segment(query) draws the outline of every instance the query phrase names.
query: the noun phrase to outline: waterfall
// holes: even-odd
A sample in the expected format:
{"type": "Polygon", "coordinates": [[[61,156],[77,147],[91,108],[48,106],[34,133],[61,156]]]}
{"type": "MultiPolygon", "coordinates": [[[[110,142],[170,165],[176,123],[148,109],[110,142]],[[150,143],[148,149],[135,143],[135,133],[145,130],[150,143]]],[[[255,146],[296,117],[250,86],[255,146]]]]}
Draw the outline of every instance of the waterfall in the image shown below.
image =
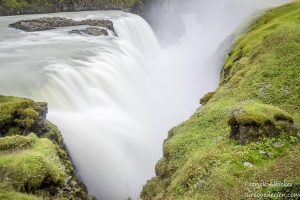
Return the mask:
{"type": "Polygon", "coordinates": [[[48,31],[29,33],[15,30],[7,27],[8,24],[21,19],[25,16],[4,17],[1,21],[1,28],[5,30],[0,37],[1,66],[0,71],[0,94],[32,98],[36,101],[45,101],[49,103],[49,112],[48,117],[61,131],[79,176],[86,184],[90,193],[102,199],[120,199],[131,196],[138,196],[142,184],[153,172],[153,166],[158,156],[151,155],[151,135],[145,132],[146,124],[138,118],[144,116],[145,111],[144,102],[148,95],[145,87],[150,68],[147,64],[147,60],[154,58],[159,51],[159,46],[153,32],[147,23],[138,16],[118,11],[108,12],[90,12],[38,15],[26,15],[25,20],[45,16],[61,16],[77,20],[103,18],[112,20],[116,31],[119,37],[110,36],[88,37],[69,35],[68,31],[75,28],[70,26],[48,31]],[[149,166],[149,158],[153,164],[149,166]]]}
{"type": "MultiPolygon", "coordinates": [[[[0,58],[1,62],[0,71],[0,94],[27,97],[37,101],[43,101],[48,102],[49,109],[48,118],[60,129],[77,171],[79,178],[83,180],[88,187],[89,193],[103,200],[119,200],[130,196],[136,198],[147,179],[154,175],[154,167],[157,160],[162,156],[161,147],[169,129],[189,117],[198,106],[198,99],[206,93],[215,89],[219,80],[219,73],[212,69],[220,66],[203,66],[204,61],[216,50],[218,46],[240,21],[235,22],[226,28],[220,24],[229,22],[228,12],[233,13],[240,9],[232,10],[229,3],[214,7],[213,2],[207,3],[207,9],[213,9],[203,18],[211,19],[198,25],[195,20],[195,15],[183,15],[187,28],[187,32],[178,45],[165,49],[160,49],[154,34],[148,24],[141,18],[135,15],[119,11],[99,11],[1,17],[0,24],[0,58]],[[76,20],[91,19],[111,19],[119,37],[111,36],[89,37],[70,35],[68,31],[79,27],[64,27],[40,32],[28,33],[8,28],[8,24],[23,19],[32,19],[46,16],[57,16],[69,18],[76,20]]],[[[268,3],[260,8],[270,6],[268,3]]],[[[243,7],[242,3],[234,3],[243,7]]],[[[247,10],[250,15],[250,5],[247,10]]],[[[243,15],[240,20],[247,16],[243,15]]]]}

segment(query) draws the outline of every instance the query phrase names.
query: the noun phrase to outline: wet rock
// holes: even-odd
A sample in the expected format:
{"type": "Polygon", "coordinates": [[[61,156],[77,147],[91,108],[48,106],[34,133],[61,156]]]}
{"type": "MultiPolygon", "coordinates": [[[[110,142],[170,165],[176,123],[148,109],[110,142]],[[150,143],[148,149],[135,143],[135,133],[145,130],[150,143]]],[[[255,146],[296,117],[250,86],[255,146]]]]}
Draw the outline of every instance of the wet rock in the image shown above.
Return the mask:
{"type": "Polygon", "coordinates": [[[80,21],[79,20],[78,25],[87,25],[100,27],[104,27],[114,32],[113,22],[109,20],[97,20],[85,19],[87,20],[80,21]]]}
{"type": "MultiPolygon", "coordinates": [[[[45,30],[55,29],[57,27],[75,26],[84,25],[94,26],[98,27],[102,27],[107,29],[110,30],[115,33],[113,25],[113,22],[109,20],[94,20],[88,19],[80,21],[77,21],[70,19],[58,17],[44,17],[42,18],[30,20],[24,20],[18,21],[9,25],[9,27],[10,27],[22,30],[28,32],[44,31],[45,30]]],[[[92,34],[89,35],[97,34],[95,28],[90,27],[93,28],[86,31],[92,34]]],[[[105,29],[98,29],[101,30],[102,35],[105,35],[105,29]]]]}
{"type": "Polygon", "coordinates": [[[83,30],[73,30],[68,32],[71,34],[86,35],[99,36],[103,35],[107,36],[108,35],[108,31],[106,29],[102,29],[94,27],[89,27],[83,30]]]}

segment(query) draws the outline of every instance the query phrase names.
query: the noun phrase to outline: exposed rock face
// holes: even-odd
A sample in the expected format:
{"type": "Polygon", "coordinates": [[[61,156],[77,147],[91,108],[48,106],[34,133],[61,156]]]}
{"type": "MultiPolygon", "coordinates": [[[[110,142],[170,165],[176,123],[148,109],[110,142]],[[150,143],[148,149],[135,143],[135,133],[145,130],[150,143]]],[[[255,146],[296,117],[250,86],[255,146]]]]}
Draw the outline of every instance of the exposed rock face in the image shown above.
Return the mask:
{"type": "Polygon", "coordinates": [[[283,111],[276,107],[268,105],[256,103],[249,103],[242,106],[238,106],[230,112],[230,117],[228,123],[231,127],[230,138],[238,140],[241,145],[259,141],[263,138],[268,137],[274,137],[278,136],[282,132],[284,132],[296,136],[297,130],[296,126],[294,126],[293,119],[289,114],[283,111]]]}
{"type": "MultiPolygon", "coordinates": [[[[22,30],[27,32],[31,32],[48,30],[53,29],[57,27],[73,26],[86,25],[102,27],[106,28],[114,32],[113,22],[109,20],[93,20],[89,19],[80,21],[77,21],[70,19],[58,17],[44,17],[42,18],[30,20],[24,20],[18,21],[9,25],[11,27],[22,30]]],[[[86,32],[96,32],[94,27],[93,31],[90,29],[86,32]]]]}
{"type": "Polygon", "coordinates": [[[69,32],[71,34],[86,35],[99,36],[104,35],[108,35],[108,33],[106,29],[101,29],[94,27],[89,27],[83,30],[73,30],[69,32]]]}

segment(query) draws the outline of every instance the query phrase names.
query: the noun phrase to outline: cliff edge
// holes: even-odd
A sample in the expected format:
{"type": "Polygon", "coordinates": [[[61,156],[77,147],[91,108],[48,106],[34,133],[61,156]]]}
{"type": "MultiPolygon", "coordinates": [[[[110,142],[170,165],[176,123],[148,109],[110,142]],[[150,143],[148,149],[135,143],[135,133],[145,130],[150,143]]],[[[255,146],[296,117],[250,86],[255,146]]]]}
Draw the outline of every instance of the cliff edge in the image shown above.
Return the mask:
{"type": "Polygon", "coordinates": [[[142,200],[180,199],[184,200],[207,199],[241,199],[258,197],[262,198],[273,197],[269,195],[284,195],[279,197],[296,199],[300,198],[300,83],[299,79],[300,67],[300,43],[299,39],[300,1],[296,1],[270,10],[263,14],[246,33],[236,39],[221,71],[221,80],[216,91],[207,94],[200,101],[203,105],[186,121],[170,130],[163,146],[163,156],[157,163],[155,168],[156,176],[149,180],[144,186],[140,196],[142,200]]]}
{"type": "Polygon", "coordinates": [[[81,182],[77,180],[74,170],[63,143],[63,139],[58,128],[46,119],[47,110],[47,103],[41,102],[35,102],[29,99],[0,95],[0,199],[10,200],[21,199],[27,200],[46,199],[58,199],[62,200],[66,199],[79,200],[97,199],[91,196],[88,196],[86,186],[81,182]]]}

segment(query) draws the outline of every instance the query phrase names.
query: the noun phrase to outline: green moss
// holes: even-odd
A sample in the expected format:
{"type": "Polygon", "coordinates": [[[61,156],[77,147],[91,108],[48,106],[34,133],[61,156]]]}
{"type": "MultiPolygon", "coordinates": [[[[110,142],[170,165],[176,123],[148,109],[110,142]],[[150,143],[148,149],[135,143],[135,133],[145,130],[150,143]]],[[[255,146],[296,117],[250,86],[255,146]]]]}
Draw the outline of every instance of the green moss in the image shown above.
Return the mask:
{"type": "MultiPolygon", "coordinates": [[[[54,7],[54,8],[58,6],[58,2],[62,4],[72,4],[73,2],[69,0],[52,1],[50,0],[34,0],[36,1],[28,0],[1,0],[1,7],[5,9],[13,9],[28,8],[32,8],[32,9],[36,8],[47,7],[54,7]]],[[[86,1],[79,1],[76,3],[88,3],[86,4],[93,3],[98,3],[104,5],[114,4],[119,6],[130,7],[134,6],[135,3],[140,2],[137,0],[107,0],[109,1],[103,0],[90,0],[86,1]]]]}
{"type": "Polygon", "coordinates": [[[46,120],[45,124],[48,130],[48,131],[44,133],[41,137],[46,138],[47,138],[53,141],[53,143],[58,144],[60,148],[64,148],[63,145],[63,139],[61,135],[59,130],[58,130],[57,126],[56,126],[50,122],[51,121],[46,120]]]}
{"type": "Polygon", "coordinates": [[[204,105],[212,98],[215,93],[216,92],[210,92],[208,93],[203,97],[200,99],[200,104],[204,105]]]}
{"type": "Polygon", "coordinates": [[[7,96],[2,96],[1,94],[0,99],[0,122],[2,126],[5,125],[9,125],[10,126],[8,132],[3,134],[8,135],[10,135],[8,136],[15,135],[28,134],[30,129],[32,129],[33,126],[37,120],[40,114],[41,113],[47,108],[45,103],[36,103],[33,101],[29,99],[15,97],[7,96]]]}
{"type": "Polygon", "coordinates": [[[17,191],[26,192],[33,191],[39,188],[43,185],[48,185],[53,184],[59,186],[63,182],[66,175],[65,173],[65,169],[59,158],[56,154],[55,146],[50,140],[46,139],[39,139],[35,134],[31,134],[26,137],[20,136],[5,137],[0,139],[1,146],[0,155],[0,169],[1,167],[0,179],[8,184],[12,185],[17,191]]]}
{"type": "Polygon", "coordinates": [[[0,150],[1,152],[6,151],[10,151],[18,149],[24,149],[22,148],[32,147],[35,142],[37,138],[31,135],[31,134],[26,137],[20,136],[10,137],[0,138],[0,150]]]}
{"type": "Polygon", "coordinates": [[[32,195],[30,195],[14,191],[14,189],[12,188],[3,188],[1,182],[0,185],[0,200],[43,200],[43,198],[32,195]]]}
{"type": "Polygon", "coordinates": [[[299,79],[300,67],[300,41],[299,37],[300,27],[300,0],[295,2],[269,10],[258,20],[252,21],[253,26],[235,41],[224,66],[222,70],[222,77],[219,85],[214,94],[208,96],[205,106],[200,107],[188,120],[170,130],[168,138],[163,147],[163,157],[156,165],[157,176],[148,181],[141,193],[141,199],[191,199],[243,199],[245,193],[269,191],[267,187],[248,187],[245,182],[274,181],[282,182],[287,179],[295,185],[300,175],[300,143],[294,134],[299,130],[300,96],[300,83],[299,79]],[[239,125],[248,127],[250,132],[256,127],[256,134],[264,136],[257,140],[242,146],[235,140],[229,138],[233,126],[239,125]],[[265,132],[276,130],[276,134],[266,136],[265,132]],[[253,167],[246,166],[245,162],[251,163],[253,167]],[[277,147],[273,143],[282,144],[277,147]]]}
{"type": "Polygon", "coordinates": [[[6,119],[1,121],[0,131],[1,135],[6,137],[0,138],[0,192],[5,191],[3,198],[10,195],[26,199],[37,199],[41,197],[44,199],[59,199],[63,197],[67,197],[73,199],[89,199],[88,195],[82,191],[81,185],[74,188],[70,185],[70,179],[77,182],[72,166],[67,153],[64,148],[63,139],[57,127],[45,119],[47,111],[47,103],[43,102],[36,103],[28,99],[13,97],[0,96],[1,116],[7,114],[10,116],[6,119]],[[35,196],[25,195],[21,195],[22,192],[31,193],[35,196]],[[29,132],[34,130],[38,135],[29,132]],[[70,190],[63,190],[66,186],[70,190]]]}
{"type": "Polygon", "coordinates": [[[22,130],[18,127],[11,127],[6,134],[6,136],[23,135],[22,134],[22,130]]]}

